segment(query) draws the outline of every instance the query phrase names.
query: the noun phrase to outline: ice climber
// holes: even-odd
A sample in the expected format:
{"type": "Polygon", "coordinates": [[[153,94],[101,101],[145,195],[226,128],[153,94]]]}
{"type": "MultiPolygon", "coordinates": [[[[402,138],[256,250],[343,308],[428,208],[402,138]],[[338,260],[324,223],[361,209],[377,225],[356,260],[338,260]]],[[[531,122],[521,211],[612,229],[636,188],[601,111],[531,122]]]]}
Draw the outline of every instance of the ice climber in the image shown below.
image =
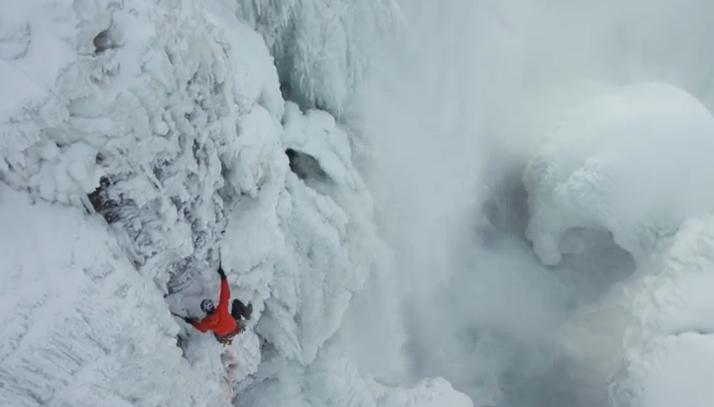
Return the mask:
{"type": "Polygon", "coordinates": [[[206,313],[205,317],[199,321],[194,319],[185,317],[184,320],[198,330],[202,332],[212,331],[217,340],[224,344],[230,344],[233,337],[239,333],[244,326],[244,321],[241,319],[249,320],[252,312],[252,304],[246,305],[237,299],[233,300],[230,314],[228,310],[228,304],[230,297],[230,288],[225,273],[220,264],[217,271],[221,279],[220,293],[218,306],[216,307],[211,299],[203,299],[200,306],[202,311],[206,313]]]}

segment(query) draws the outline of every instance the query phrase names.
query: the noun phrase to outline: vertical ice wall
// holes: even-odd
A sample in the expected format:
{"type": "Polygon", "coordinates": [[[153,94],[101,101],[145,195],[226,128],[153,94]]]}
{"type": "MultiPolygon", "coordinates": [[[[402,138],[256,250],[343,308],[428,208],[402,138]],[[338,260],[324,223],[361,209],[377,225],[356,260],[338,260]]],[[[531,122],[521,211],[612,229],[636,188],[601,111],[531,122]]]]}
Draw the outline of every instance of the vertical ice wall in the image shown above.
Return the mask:
{"type": "Polygon", "coordinates": [[[281,87],[286,97],[304,108],[318,107],[338,116],[342,115],[350,97],[362,84],[365,72],[371,63],[378,65],[379,61],[372,61],[373,54],[381,40],[395,33],[394,27],[401,22],[400,10],[394,0],[374,0],[357,2],[341,0],[326,2],[311,0],[238,0],[237,5],[237,14],[263,36],[273,56],[281,79],[281,87]]]}

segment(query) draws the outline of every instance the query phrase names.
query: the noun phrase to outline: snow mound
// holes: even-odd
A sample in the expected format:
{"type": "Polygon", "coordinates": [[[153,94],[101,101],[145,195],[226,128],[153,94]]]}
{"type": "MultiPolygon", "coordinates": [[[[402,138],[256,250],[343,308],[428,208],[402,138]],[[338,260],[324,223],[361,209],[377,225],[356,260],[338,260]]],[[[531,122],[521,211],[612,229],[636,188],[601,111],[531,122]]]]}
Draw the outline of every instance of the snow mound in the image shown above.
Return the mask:
{"type": "Polygon", "coordinates": [[[655,270],[628,285],[627,292],[622,294],[623,302],[629,303],[635,323],[629,326],[624,337],[625,356],[618,374],[621,379],[615,389],[614,395],[620,400],[635,403],[630,405],[658,407],[677,404],[689,407],[709,406],[714,398],[714,390],[710,384],[714,373],[714,303],[711,299],[711,288],[714,284],[714,218],[709,217],[703,220],[697,219],[686,222],[661,260],[649,266],[655,270]]]}
{"type": "Polygon", "coordinates": [[[695,407],[710,405],[714,392],[711,386],[714,362],[714,304],[711,300],[711,288],[714,284],[714,219],[710,216],[703,219],[693,219],[686,221],[668,243],[662,242],[662,251],[653,254],[639,264],[638,270],[629,278],[616,286],[597,303],[580,309],[562,329],[561,338],[564,352],[582,369],[572,371],[580,388],[595,394],[608,387],[608,397],[613,405],[652,407],[679,405],[695,407]]]}
{"type": "Polygon", "coordinates": [[[707,335],[702,335],[695,333],[686,333],[679,336],[660,338],[651,342],[652,349],[646,349],[651,360],[647,362],[638,361],[630,366],[628,370],[639,373],[637,378],[641,385],[629,389],[638,401],[629,405],[648,407],[665,407],[675,405],[686,407],[706,407],[711,406],[714,395],[714,390],[711,385],[711,381],[714,376],[714,339],[711,334],[707,335]],[[643,368],[642,372],[636,371],[643,368]]]}
{"type": "Polygon", "coordinates": [[[643,407],[673,405],[704,406],[713,396],[705,378],[711,377],[714,304],[706,289],[714,284],[711,210],[714,206],[714,190],[706,187],[714,181],[714,169],[706,163],[714,145],[714,118],[695,98],[680,89],[665,84],[650,83],[630,86],[593,99],[572,109],[527,167],[524,180],[529,196],[530,220],[526,231],[541,262],[550,265],[558,264],[564,254],[582,250],[576,237],[593,235],[577,231],[604,231],[610,234],[615,243],[634,257],[635,271],[604,292],[595,302],[581,305],[559,331],[559,340],[570,367],[569,375],[577,386],[580,397],[600,403],[643,407]],[[696,359],[702,367],[693,374],[690,369],[696,359]],[[693,380],[680,380],[685,374],[693,380]]]}
{"type": "Polygon", "coordinates": [[[526,232],[543,264],[559,264],[563,250],[562,240],[565,232],[574,228],[598,229],[611,232],[616,243],[638,259],[647,254],[662,236],[671,236],[685,219],[706,213],[714,207],[714,189],[706,187],[714,181],[714,167],[710,166],[709,157],[714,148],[714,119],[702,104],[682,90],[659,82],[629,86],[593,99],[572,109],[554,131],[540,151],[529,163],[525,172],[524,181],[528,191],[531,218],[526,232]]]}

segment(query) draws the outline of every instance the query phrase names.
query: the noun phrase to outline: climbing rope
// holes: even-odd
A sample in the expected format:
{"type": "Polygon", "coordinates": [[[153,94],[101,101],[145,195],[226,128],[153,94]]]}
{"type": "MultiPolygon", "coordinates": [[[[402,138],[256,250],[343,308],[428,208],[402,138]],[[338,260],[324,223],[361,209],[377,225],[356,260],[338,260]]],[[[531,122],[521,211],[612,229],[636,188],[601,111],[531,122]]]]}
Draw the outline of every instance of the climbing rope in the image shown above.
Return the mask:
{"type": "Polygon", "coordinates": [[[236,363],[236,355],[228,344],[224,344],[225,351],[222,356],[222,359],[226,372],[227,395],[229,404],[232,404],[234,396],[233,385],[233,379],[234,371],[236,363]]]}

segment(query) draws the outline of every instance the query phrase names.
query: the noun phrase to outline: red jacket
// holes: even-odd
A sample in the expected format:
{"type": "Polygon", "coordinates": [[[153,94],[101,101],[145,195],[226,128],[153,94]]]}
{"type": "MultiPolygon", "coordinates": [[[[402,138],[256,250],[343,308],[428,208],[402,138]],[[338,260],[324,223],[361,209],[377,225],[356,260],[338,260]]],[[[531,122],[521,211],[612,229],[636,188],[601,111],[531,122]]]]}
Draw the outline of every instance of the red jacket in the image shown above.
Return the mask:
{"type": "Polygon", "coordinates": [[[221,279],[220,296],[219,304],[214,312],[208,315],[200,321],[191,323],[196,329],[202,332],[213,331],[216,336],[221,337],[226,337],[233,336],[239,332],[240,328],[233,317],[228,310],[228,306],[230,295],[230,290],[229,285],[226,279],[221,279]]]}

